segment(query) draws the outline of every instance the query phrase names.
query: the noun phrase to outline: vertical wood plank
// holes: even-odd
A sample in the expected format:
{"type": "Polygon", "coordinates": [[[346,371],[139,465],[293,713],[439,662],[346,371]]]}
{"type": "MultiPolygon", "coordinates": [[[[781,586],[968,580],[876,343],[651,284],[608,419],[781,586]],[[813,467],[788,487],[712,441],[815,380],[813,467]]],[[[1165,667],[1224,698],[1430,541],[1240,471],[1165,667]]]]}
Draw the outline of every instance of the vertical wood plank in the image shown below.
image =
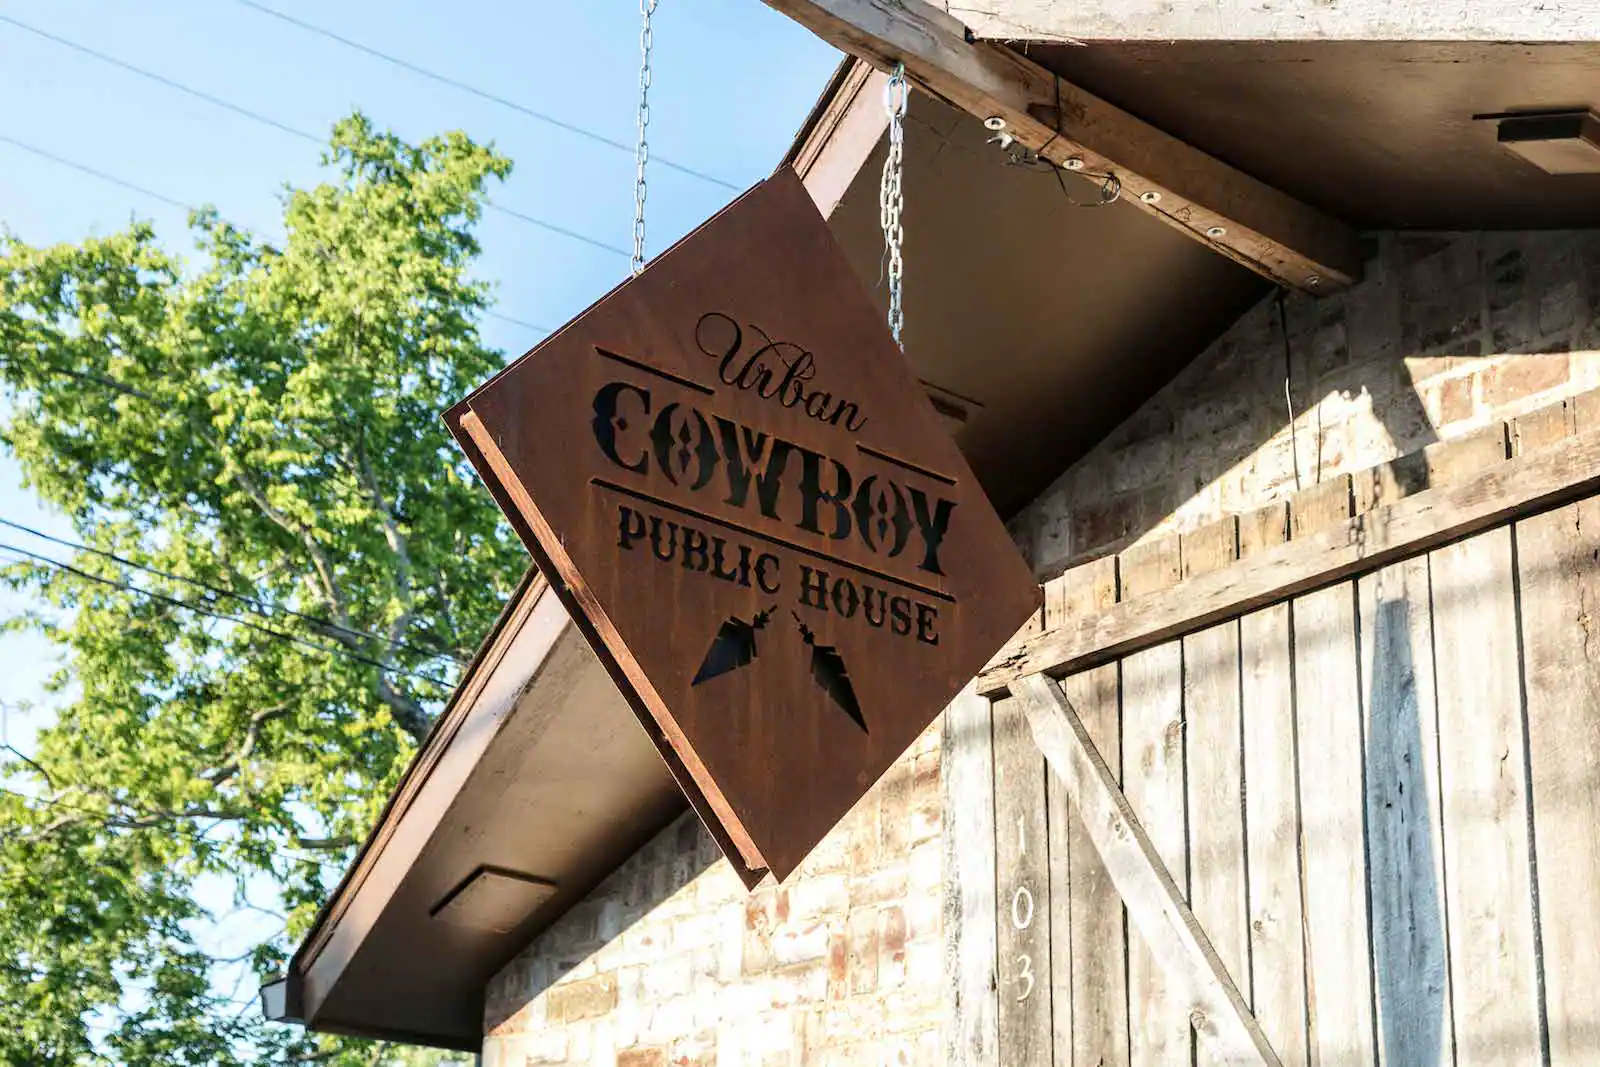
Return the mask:
{"type": "Polygon", "coordinates": [[[1303,868],[1302,877],[1306,931],[1309,1055],[1312,1063],[1356,1067],[1375,1063],[1375,1036],[1370,976],[1363,812],[1363,755],[1353,583],[1345,582],[1294,600],[1292,613],[1303,868]]]}
{"type": "MultiPolygon", "coordinates": [[[[1068,825],[1070,944],[1071,957],[1072,1063],[1108,1067],[1128,1067],[1130,1061],[1128,1023],[1127,918],[1121,898],[1091,843],[1080,812],[1074,811],[1068,825]]],[[[1062,686],[1079,707],[1086,730],[1115,777],[1122,778],[1118,665],[1108,664],[1067,680],[1062,686]]],[[[1064,791],[1055,789],[1061,805],[1065,805],[1064,791]]]]}
{"type": "MultiPolygon", "coordinates": [[[[1127,1067],[1126,919],[1123,904],[1087,834],[1082,816],[1069,802],[1067,790],[1058,775],[1046,775],[1050,847],[1052,1012],[1057,1066],[1127,1067]]],[[[1112,775],[1120,780],[1120,739],[1117,665],[1113,663],[1062,680],[1062,686],[1112,775]]],[[[1052,627],[1068,619],[1103,610],[1117,602],[1117,560],[1113,555],[1076,569],[1046,587],[1046,622],[1052,627]]]]}
{"type": "MultiPolygon", "coordinates": [[[[1123,659],[1121,666],[1123,789],[1132,810],[1143,825],[1156,852],[1171,873],[1180,892],[1187,895],[1182,699],[1182,643],[1174,640],[1123,659]]],[[[1167,976],[1144,942],[1130,931],[1128,942],[1128,1003],[1130,1063],[1135,1067],[1159,1067],[1189,1061],[1192,1044],[1191,1030],[1175,991],[1170,988],[1167,976]]],[[[1121,598],[1125,600],[1169,587],[1181,578],[1181,541],[1175,535],[1138,545],[1124,552],[1121,559],[1121,598]]]]}
{"type": "MultiPolygon", "coordinates": [[[[1187,893],[1183,766],[1182,671],[1182,642],[1172,641],[1125,658],[1122,665],[1123,711],[1124,791],[1132,808],[1182,893],[1187,893]]],[[[1157,960],[1139,937],[1129,937],[1129,985],[1130,1061],[1133,1067],[1165,1067],[1190,1061],[1190,1025],[1181,1001],[1157,960]]]]}
{"type": "MultiPolygon", "coordinates": [[[[1183,702],[1186,727],[1187,791],[1189,835],[1190,905],[1229,974],[1249,1002],[1249,934],[1245,860],[1238,622],[1229,622],[1183,638],[1183,702]]],[[[1216,1063],[1202,1045],[1196,1061],[1203,1066],[1216,1063]]]]}
{"type": "Polygon", "coordinates": [[[1321,483],[1296,492],[1289,497],[1290,528],[1292,537],[1297,539],[1341,523],[1352,514],[1353,500],[1353,484],[1350,474],[1339,474],[1321,483]]]}
{"type": "Polygon", "coordinates": [[[1240,559],[1247,558],[1261,551],[1284,542],[1288,539],[1288,501],[1280,500],[1240,516],[1238,526],[1238,547],[1240,559]]]}
{"type": "Polygon", "coordinates": [[[1052,1062],[1052,1034],[1051,919],[1044,758],[1034,743],[1019,701],[1007,698],[993,704],[995,779],[995,796],[998,976],[999,1062],[1024,1067],[1048,1067],[1052,1062]]]}
{"type": "Polygon", "coordinates": [[[1523,728],[1510,527],[1501,527],[1430,553],[1438,700],[1450,967],[1458,1067],[1537,1064],[1541,1059],[1523,728]]]}
{"type": "Polygon", "coordinates": [[[1387,1067],[1447,1067],[1454,1062],[1453,1029],[1449,1006],[1438,744],[1428,561],[1422,556],[1382,569],[1358,582],[1366,729],[1368,852],[1380,1061],[1387,1067]]]}
{"type": "Polygon", "coordinates": [[[1291,678],[1290,611],[1286,602],[1249,614],[1240,620],[1246,826],[1249,846],[1248,877],[1251,949],[1251,1003],[1263,1030],[1286,1067],[1307,1067],[1306,994],[1294,706],[1291,678]]]}
{"type": "Polygon", "coordinates": [[[943,832],[945,896],[943,932],[945,942],[947,1063],[954,1067],[988,1067],[998,1062],[996,971],[996,876],[992,729],[990,701],[976,694],[975,684],[969,684],[946,710],[941,753],[944,800],[943,832]]]}
{"type": "Polygon", "coordinates": [[[1181,579],[1181,538],[1177,535],[1168,535],[1127,548],[1120,557],[1120,599],[1125,601],[1167,588],[1181,579]]]}
{"type": "Polygon", "coordinates": [[[1239,554],[1239,523],[1237,517],[1229,516],[1182,535],[1180,539],[1181,571],[1185,580],[1219,569],[1235,561],[1239,554]]]}
{"type": "Polygon", "coordinates": [[[1064,691],[1046,676],[1035,674],[1019,678],[1015,684],[1033,735],[1053,772],[1064,784],[1075,805],[1082,810],[1096,850],[1128,908],[1130,923],[1167,977],[1177,1015],[1189,1021],[1214,1062],[1230,1067],[1283,1067],[1204,932],[1146,830],[1100,756],[1064,691]]]}
{"type": "MultiPolygon", "coordinates": [[[[1185,748],[1188,825],[1189,902],[1195,917],[1205,930],[1225,970],[1249,1003],[1249,946],[1245,857],[1238,623],[1229,621],[1183,638],[1183,714],[1187,732],[1185,748]]],[[[1185,535],[1182,540],[1182,569],[1185,580],[1225,567],[1239,557],[1239,531],[1237,519],[1228,518],[1185,535]]],[[[1217,1067],[1214,1050],[1198,1044],[1195,1059],[1199,1067],[1217,1067]]]]}
{"type": "Polygon", "coordinates": [[[1593,498],[1520,522],[1516,528],[1539,904],[1551,1067],[1575,1067],[1600,1061],[1600,836],[1594,827],[1600,812],[1600,656],[1592,637],[1600,601],[1600,501],[1593,498]]]}

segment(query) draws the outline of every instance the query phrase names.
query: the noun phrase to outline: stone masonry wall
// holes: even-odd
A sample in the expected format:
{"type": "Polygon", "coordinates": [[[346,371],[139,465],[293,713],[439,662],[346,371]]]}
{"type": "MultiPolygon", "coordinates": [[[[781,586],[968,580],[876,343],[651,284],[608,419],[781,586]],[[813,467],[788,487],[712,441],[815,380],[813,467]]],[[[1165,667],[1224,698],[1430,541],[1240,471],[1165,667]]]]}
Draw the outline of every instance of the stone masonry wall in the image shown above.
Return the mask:
{"type": "Polygon", "coordinates": [[[941,1061],[939,1015],[942,993],[940,731],[936,723],[866,796],[782,888],[770,883],[748,894],[692,813],[681,817],[501,971],[487,990],[483,1067],[557,1064],[590,1067],[933,1067],[941,1061]]]}
{"type": "Polygon", "coordinates": [[[1294,492],[1313,485],[1333,475],[1361,470],[1600,385],[1600,231],[1379,235],[1362,285],[1320,300],[1296,295],[1283,301],[1287,345],[1276,298],[1266,298],[1014,520],[1011,531],[1043,579],[1073,564],[1164,534],[1189,531],[1228,514],[1244,513],[1294,492]]]}

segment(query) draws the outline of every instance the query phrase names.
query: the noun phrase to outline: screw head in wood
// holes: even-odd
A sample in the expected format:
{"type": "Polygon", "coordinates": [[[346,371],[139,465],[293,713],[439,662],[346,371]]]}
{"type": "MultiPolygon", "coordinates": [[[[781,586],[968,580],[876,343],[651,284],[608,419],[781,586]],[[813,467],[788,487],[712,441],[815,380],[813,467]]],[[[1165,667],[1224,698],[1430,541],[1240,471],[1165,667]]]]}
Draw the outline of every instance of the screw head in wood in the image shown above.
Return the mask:
{"type": "Polygon", "coordinates": [[[1140,199],[1143,203],[1150,204],[1154,204],[1160,201],[1161,195],[1158,191],[1151,190],[1140,195],[1140,199]]]}
{"type": "Polygon", "coordinates": [[[1225,228],[1221,226],[1212,226],[1206,230],[1206,235],[1211,238],[1215,239],[1224,236],[1227,232],[1225,228]]]}
{"type": "Polygon", "coordinates": [[[986,128],[992,131],[999,131],[1005,129],[1007,122],[1002,116],[990,116],[983,121],[986,128]]]}
{"type": "Polygon", "coordinates": [[[1063,161],[1060,165],[1065,169],[1071,171],[1081,171],[1084,167],[1084,162],[1082,158],[1078,156],[1072,156],[1063,161]]]}

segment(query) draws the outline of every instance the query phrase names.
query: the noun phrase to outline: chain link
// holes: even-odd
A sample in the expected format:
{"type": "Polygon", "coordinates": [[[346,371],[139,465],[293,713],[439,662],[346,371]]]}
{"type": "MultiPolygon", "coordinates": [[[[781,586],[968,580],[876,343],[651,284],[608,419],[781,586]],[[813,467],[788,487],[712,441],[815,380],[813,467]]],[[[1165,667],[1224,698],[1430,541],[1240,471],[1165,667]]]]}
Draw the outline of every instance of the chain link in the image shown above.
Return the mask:
{"type": "Polygon", "coordinates": [[[650,116],[648,97],[652,79],[651,57],[652,43],[651,18],[657,5],[657,0],[639,0],[642,25],[640,40],[641,60],[639,83],[640,92],[637,124],[638,131],[635,216],[634,221],[632,271],[635,276],[642,271],[645,258],[645,207],[647,196],[646,168],[649,154],[647,132],[650,116]]]}
{"type": "Polygon", "coordinates": [[[880,185],[880,223],[884,234],[886,269],[889,299],[888,324],[895,342],[903,348],[901,338],[904,316],[902,299],[903,279],[902,247],[904,234],[902,221],[903,201],[902,181],[903,167],[904,122],[910,90],[903,63],[896,66],[885,87],[885,106],[889,121],[889,142],[880,185]]]}

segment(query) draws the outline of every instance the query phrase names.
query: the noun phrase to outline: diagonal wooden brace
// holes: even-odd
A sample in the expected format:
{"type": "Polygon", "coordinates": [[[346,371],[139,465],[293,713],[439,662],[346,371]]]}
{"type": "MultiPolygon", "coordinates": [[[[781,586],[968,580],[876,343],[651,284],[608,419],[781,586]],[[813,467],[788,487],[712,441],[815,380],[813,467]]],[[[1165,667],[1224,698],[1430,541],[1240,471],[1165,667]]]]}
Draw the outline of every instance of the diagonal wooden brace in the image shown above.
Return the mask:
{"type": "Polygon", "coordinates": [[[1014,680],[1010,690],[1022,703],[1032,734],[1052,770],[1064,782],[1112,881],[1125,903],[1130,919],[1188,1007],[1190,1020],[1215,1062],[1233,1067],[1281,1067],[1280,1061],[1183,896],[1059,684],[1040,673],[1014,680]]]}

